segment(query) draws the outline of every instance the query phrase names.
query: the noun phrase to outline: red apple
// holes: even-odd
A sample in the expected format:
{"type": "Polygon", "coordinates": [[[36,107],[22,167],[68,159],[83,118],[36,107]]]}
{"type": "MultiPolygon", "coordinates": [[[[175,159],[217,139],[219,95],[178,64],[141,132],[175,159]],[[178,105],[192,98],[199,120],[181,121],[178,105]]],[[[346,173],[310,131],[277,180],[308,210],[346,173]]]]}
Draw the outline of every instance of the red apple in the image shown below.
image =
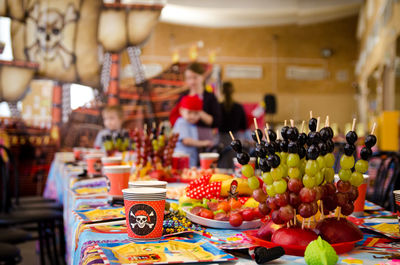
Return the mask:
{"type": "Polygon", "coordinates": [[[306,247],[310,242],[318,238],[317,234],[312,230],[310,229],[303,229],[300,227],[288,227],[290,228],[283,227],[273,233],[271,241],[274,243],[282,245],[291,245],[302,246],[306,247]]]}
{"type": "Polygon", "coordinates": [[[341,218],[338,220],[334,217],[330,217],[332,218],[327,218],[319,222],[316,227],[317,233],[325,240],[331,244],[345,242],[357,241],[363,238],[363,234],[357,226],[345,218],[341,218]]]}
{"type": "Polygon", "coordinates": [[[257,232],[257,237],[264,240],[270,241],[273,233],[282,227],[282,225],[275,224],[272,220],[269,220],[260,227],[257,232]]]}

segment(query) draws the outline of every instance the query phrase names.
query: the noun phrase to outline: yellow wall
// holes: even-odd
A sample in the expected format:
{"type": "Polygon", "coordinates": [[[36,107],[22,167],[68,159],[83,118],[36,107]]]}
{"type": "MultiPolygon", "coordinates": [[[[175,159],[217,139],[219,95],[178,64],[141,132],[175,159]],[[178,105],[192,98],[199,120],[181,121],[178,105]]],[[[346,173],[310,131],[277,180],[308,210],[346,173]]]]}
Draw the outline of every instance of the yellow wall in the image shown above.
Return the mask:
{"type": "MultiPolygon", "coordinates": [[[[278,113],[275,120],[282,120],[290,118],[301,119],[307,119],[309,110],[313,110],[316,115],[330,114],[332,122],[337,122],[341,125],[349,121],[356,114],[355,89],[351,86],[355,79],[354,74],[354,64],[357,57],[357,45],[355,35],[357,17],[352,17],[331,22],[304,26],[290,25],[275,27],[236,28],[213,29],[174,25],[163,23],[158,24],[149,40],[144,47],[142,53],[142,59],[144,63],[158,63],[166,67],[171,63],[172,50],[180,45],[186,45],[202,39],[205,47],[199,50],[199,58],[203,61],[207,60],[208,52],[214,49],[218,50],[216,62],[223,67],[228,64],[245,65],[261,65],[263,69],[263,79],[237,79],[231,80],[236,88],[235,98],[241,102],[259,102],[265,93],[276,93],[278,100],[278,113]],[[330,74],[324,81],[306,81],[288,80],[285,74],[288,65],[295,66],[324,67],[330,74]],[[321,48],[331,48],[334,52],[333,56],[325,60],[321,55],[321,48]],[[349,80],[343,82],[336,80],[337,71],[346,71],[349,80]],[[276,42],[272,39],[277,36],[276,42]]],[[[183,62],[188,59],[188,49],[183,49],[180,53],[183,62]]],[[[126,54],[122,61],[127,61],[126,54]]]]}

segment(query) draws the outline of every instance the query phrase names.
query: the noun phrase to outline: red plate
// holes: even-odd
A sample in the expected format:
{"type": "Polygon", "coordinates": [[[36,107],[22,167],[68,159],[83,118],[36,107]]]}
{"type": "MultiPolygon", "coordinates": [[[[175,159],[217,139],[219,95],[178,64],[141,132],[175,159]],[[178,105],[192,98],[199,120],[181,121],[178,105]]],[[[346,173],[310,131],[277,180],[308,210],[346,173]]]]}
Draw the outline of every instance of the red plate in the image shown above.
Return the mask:
{"type": "MultiPolygon", "coordinates": [[[[258,244],[265,247],[270,248],[274,247],[279,246],[283,247],[285,251],[285,254],[289,255],[300,256],[304,256],[304,254],[306,247],[302,246],[294,245],[281,245],[268,241],[257,238],[256,235],[258,230],[251,230],[247,231],[243,231],[243,233],[247,235],[251,240],[253,243],[258,244]]],[[[345,253],[351,251],[354,247],[356,242],[360,241],[361,240],[356,240],[358,241],[347,242],[332,244],[331,243],[332,246],[335,250],[337,254],[340,254],[345,253]]]]}

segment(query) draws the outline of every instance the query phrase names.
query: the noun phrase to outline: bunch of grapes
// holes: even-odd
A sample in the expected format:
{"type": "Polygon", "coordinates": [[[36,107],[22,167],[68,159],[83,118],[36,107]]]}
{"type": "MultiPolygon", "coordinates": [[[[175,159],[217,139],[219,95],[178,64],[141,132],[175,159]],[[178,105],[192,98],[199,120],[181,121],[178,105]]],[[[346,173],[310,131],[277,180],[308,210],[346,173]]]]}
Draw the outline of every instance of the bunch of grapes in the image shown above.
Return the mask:
{"type": "Polygon", "coordinates": [[[177,142],[179,138],[179,134],[177,133],[172,133],[174,134],[170,135],[165,146],[163,156],[163,160],[162,162],[164,167],[168,167],[172,165],[172,156],[177,142]]]}

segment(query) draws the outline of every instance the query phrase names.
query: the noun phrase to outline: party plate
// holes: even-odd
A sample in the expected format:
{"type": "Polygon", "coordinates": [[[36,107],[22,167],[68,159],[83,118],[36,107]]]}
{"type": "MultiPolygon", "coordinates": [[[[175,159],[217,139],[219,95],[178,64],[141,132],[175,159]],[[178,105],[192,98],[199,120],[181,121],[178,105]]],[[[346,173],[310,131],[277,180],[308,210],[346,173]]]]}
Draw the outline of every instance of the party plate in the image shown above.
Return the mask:
{"type": "MultiPolygon", "coordinates": [[[[263,246],[269,248],[280,246],[284,248],[285,252],[285,254],[289,255],[300,256],[304,256],[304,251],[305,253],[306,246],[292,245],[282,245],[278,244],[265,240],[261,239],[256,236],[258,231],[259,230],[252,230],[248,231],[244,231],[243,233],[248,236],[251,241],[255,244],[263,246]]],[[[357,240],[355,241],[347,242],[332,244],[331,245],[335,250],[337,254],[340,254],[348,252],[352,250],[357,242],[361,240],[357,240]]]]}
{"type": "Polygon", "coordinates": [[[381,215],[383,216],[379,216],[364,218],[363,220],[364,222],[360,225],[363,227],[384,235],[393,239],[400,239],[399,221],[397,216],[391,216],[381,215]]]}
{"type": "Polygon", "coordinates": [[[125,218],[125,211],[124,207],[117,207],[103,206],[105,207],[100,207],[95,209],[83,210],[76,210],[74,211],[75,213],[82,222],[83,223],[97,222],[101,221],[117,219],[125,218]]]}
{"type": "Polygon", "coordinates": [[[226,229],[235,229],[239,230],[244,229],[254,229],[260,227],[262,223],[260,219],[255,220],[251,221],[243,221],[242,225],[238,227],[231,226],[229,222],[230,221],[219,221],[201,217],[193,214],[189,211],[190,207],[183,207],[183,211],[186,213],[186,217],[191,221],[200,225],[213,228],[226,229]]]}

